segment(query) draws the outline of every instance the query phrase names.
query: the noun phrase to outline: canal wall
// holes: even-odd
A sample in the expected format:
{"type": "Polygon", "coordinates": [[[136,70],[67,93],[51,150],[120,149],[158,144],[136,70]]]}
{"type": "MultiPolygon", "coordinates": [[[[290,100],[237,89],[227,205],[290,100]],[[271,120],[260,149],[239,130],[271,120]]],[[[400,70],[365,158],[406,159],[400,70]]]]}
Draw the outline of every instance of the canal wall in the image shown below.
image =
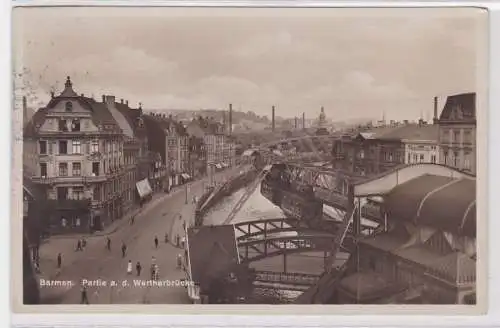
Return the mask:
{"type": "Polygon", "coordinates": [[[251,168],[241,172],[235,176],[216,187],[211,187],[205,191],[196,204],[195,213],[195,225],[199,226],[203,225],[203,218],[211,208],[219,202],[225,197],[231,194],[247,185],[257,177],[258,173],[257,168],[251,168]]]}

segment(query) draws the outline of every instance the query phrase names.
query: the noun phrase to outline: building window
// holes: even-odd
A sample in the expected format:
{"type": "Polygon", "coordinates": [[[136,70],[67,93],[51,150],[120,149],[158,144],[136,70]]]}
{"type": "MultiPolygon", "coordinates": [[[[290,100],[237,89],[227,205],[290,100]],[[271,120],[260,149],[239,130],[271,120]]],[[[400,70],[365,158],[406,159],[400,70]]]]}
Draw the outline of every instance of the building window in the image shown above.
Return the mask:
{"type": "Polygon", "coordinates": [[[93,162],[92,165],[92,172],[93,176],[99,176],[99,172],[100,172],[99,168],[100,164],[99,162],[93,162]]]}
{"type": "Polygon", "coordinates": [[[454,152],[453,155],[454,153],[453,164],[454,162],[453,166],[455,167],[459,167],[458,166],[459,155],[458,152],[454,152]]]}
{"type": "Polygon", "coordinates": [[[76,119],[75,118],[72,122],[72,127],[71,125],[72,131],[76,132],[80,131],[80,120],[76,119]]]}
{"type": "Polygon", "coordinates": [[[424,154],[420,154],[420,162],[423,163],[424,161],[424,157],[425,159],[424,154]]]}
{"type": "Polygon", "coordinates": [[[91,151],[89,152],[94,153],[98,153],[99,151],[99,141],[97,140],[92,140],[91,143],[91,151]]]}
{"type": "Polygon", "coordinates": [[[47,141],[39,141],[39,153],[42,154],[47,154],[47,141]]]}
{"type": "Polygon", "coordinates": [[[59,176],[68,176],[68,164],[66,163],[59,163],[59,176]]]}
{"type": "Polygon", "coordinates": [[[418,155],[417,154],[413,154],[413,163],[417,163],[418,161],[418,155]]]}
{"type": "Polygon", "coordinates": [[[460,130],[454,130],[453,133],[453,142],[455,143],[459,143],[461,142],[460,137],[460,130]]]}
{"type": "Polygon", "coordinates": [[[84,188],[80,186],[77,186],[72,188],[72,199],[75,200],[83,200],[84,198],[84,188]]]}
{"type": "Polygon", "coordinates": [[[469,152],[465,152],[464,155],[464,169],[470,171],[472,166],[471,165],[471,153],[469,152]]]}
{"type": "Polygon", "coordinates": [[[67,124],[66,120],[63,119],[59,119],[58,124],[59,131],[64,132],[68,131],[67,124]]]}
{"type": "Polygon", "coordinates": [[[436,155],[431,155],[431,161],[432,163],[436,163],[436,155]]]}
{"type": "Polygon", "coordinates": [[[65,110],[69,112],[71,112],[73,110],[73,106],[72,102],[69,102],[69,101],[65,103],[65,110]]]}
{"type": "Polygon", "coordinates": [[[408,157],[408,163],[411,163],[411,155],[409,152],[408,157]]]}
{"type": "Polygon", "coordinates": [[[463,139],[463,144],[472,144],[472,132],[469,130],[464,130],[463,139]]]}
{"type": "Polygon", "coordinates": [[[59,154],[67,154],[67,141],[65,140],[60,140],[59,143],[59,154]]]}
{"type": "Polygon", "coordinates": [[[101,185],[100,187],[99,185],[94,187],[93,196],[93,200],[97,201],[101,200],[101,185]]]}
{"type": "Polygon", "coordinates": [[[79,140],[73,140],[72,143],[72,154],[81,154],[81,141],[79,140]]]}
{"type": "Polygon", "coordinates": [[[47,163],[40,163],[40,176],[43,177],[47,177],[47,163]]]}
{"type": "Polygon", "coordinates": [[[68,188],[66,187],[57,187],[57,199],[60,200],[66,200],[68,197],[68,188]]]}
{"type": "Polygon", "coordinates": [[[81,176],[81,163],[77,162],[73,162],[75,163],[72,163],[72,175],[75,176],[81,176]]]}

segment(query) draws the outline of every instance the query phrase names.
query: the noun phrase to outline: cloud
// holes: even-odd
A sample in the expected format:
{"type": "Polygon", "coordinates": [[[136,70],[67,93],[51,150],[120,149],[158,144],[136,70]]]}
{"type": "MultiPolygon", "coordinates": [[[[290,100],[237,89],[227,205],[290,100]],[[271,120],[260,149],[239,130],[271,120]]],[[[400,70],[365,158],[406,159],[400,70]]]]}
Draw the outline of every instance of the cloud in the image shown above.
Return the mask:
{"type": "Polygon", "coordinates": [[[269,115],[272,104],[276,106],[278,115],[293,117],[306,111],[308,116],[316,116],[321,106],[325,107],[326,115],[337,119],[372,116],[386,109],[389,116],[419,115],[423,108],[432,107],[432,96],[475,90],[478,28],[482,16],[475,8],[459,15],[452,11],[413,10],[331,11],[323,9],[315,13],[284,10],[246,11],[233,15],[223,9],[211,9],[209,15],[184,9],[173,14],[176,9],[90,9],[76,8],[55,10],[32,8],[14,16],[14,27],[18,32],[15,60],[30,69],[33,88],[46,95],[51,86],[57,85],[60,91],[67,75],[71,76],[77,91],[98,96],[102,93],[114,94],[133,103],[141,102],[149,108],[226,108],[230,102],[239,108],[269,115]]]}

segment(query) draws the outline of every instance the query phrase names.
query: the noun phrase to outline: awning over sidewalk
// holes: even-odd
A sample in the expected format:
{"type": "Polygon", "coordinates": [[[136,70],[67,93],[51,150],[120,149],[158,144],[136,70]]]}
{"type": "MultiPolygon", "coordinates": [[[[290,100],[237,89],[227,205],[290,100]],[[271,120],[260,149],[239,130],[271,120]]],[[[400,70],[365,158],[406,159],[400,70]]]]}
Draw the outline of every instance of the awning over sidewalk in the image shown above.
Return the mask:
{"type": "Polygon", "coordinates": [[[152,193],[152,189],[147,178],[142,180],[141,180],[135,184],[140,197],[143,198],[151,194],[152,193]]]}
{"type": "Polygon", "coordinates": [[[183,179],[187,180],[191,178],[190,175],[186,174],[187,173],[182,173],[181,175],[183,179]]]}

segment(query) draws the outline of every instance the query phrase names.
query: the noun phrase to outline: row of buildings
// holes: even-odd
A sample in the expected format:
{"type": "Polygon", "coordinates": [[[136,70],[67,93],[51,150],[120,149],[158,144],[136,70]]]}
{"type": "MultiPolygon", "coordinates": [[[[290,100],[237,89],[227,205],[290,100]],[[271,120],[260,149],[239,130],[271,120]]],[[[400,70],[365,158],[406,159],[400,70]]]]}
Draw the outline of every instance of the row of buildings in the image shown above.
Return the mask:
{"type": "Polygon", "coordinates": [[[335,142],[332,151],[334,159],[333,164],[334,168],[347,171],[356,175],[363,176],[378,174],[403,164],[429,163],[440,164],[471,174],[476,175],[476,131],[475,92],[449,96],[439,116],[437,98],[434,99],[434,118],[432,124],[421,120],[417,123],[402,122],[368,129],[355,135],[344,136],[339,140],[335,142]]]}
{"type": "Polygon", "coordinates": [[[202,117],[182,123],[164,115],[145,113],[140,104],[138,108],[131,108],[126,100],[117,101],[113,95],[103,95],[100,101],[75,92],[69,76],[60,95],[52,94],[51,100],[44,108],[40,108],[24,126],[23,137],[23,170],[25,199],[33,199],[29,195],[38,194],[37,200],[30,202],[30,208],[25,214],[34,213],[36,217],[32,219],[31,226],[37,226],[39,232],[61,233],[69,231],[87,232],[100,229],[147,201],[154,191],[169,191],[172,186],[182,184],[194,177],[205,174],[210,170],[217,170],[233,165],[235,161],[235,148],[223,124],[202,117]]]}

